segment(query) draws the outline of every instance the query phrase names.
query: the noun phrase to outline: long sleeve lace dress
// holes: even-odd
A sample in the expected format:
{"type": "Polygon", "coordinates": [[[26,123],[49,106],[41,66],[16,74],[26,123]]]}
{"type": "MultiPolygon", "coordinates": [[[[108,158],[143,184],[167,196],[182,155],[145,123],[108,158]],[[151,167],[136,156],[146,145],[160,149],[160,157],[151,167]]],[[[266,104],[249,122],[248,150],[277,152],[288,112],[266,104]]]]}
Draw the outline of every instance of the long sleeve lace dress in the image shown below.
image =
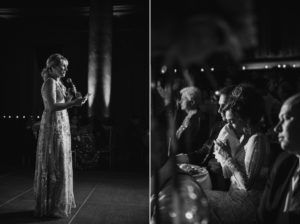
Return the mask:
{"type": "Polygon", "coordinates": [[[230,176],[231,184],[228,192],[220,191],[205,190],[211,210],[211,223],[256,223],[256,209],[258,205],[260,197],[264,188],[266,177],[265,167],[266,163],[266,155],[269,149],[268,139],[262,133],[257,133],[253,135],[246,141],[244,146],[237,151],[234,157],[223,158],[220,162],[226,165],[227,168],[230,169],[231,177],[230,176]]]}

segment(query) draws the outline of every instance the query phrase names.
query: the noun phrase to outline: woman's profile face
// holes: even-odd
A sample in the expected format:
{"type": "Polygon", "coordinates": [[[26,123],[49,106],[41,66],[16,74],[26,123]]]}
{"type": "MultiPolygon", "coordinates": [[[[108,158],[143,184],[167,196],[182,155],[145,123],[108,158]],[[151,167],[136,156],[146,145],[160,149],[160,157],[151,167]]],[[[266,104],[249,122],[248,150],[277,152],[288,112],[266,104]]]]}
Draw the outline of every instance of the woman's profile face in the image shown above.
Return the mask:
{"type": "Polygon", "coordinates": [[[65,61],[61,61],[61,63],[56,66],[52,67],[52,72],[53,70],[54,75],[61,78],[61,77],[65,77],[67,69],[67,65],[68,66],[66,62],[65,61]]]}
{"type": "Polygon", "coordinates": [[[227,110],[225,113],[225,117],[227,122],[233,130],[234,129],[236,132],[241,133],[242,133],[244,127],[244,123],[238,115],[234,113],[230,110],[227,110]]]}

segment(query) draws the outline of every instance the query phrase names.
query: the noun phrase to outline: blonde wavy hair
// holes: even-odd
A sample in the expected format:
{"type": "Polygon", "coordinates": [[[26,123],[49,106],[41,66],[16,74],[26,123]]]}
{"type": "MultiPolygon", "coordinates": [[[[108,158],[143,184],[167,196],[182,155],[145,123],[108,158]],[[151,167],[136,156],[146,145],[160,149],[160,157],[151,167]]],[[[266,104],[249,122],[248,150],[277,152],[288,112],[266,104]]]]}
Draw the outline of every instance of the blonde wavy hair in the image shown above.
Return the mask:
{"type": "Polygon", "coordinates": [[[67,66],[69,62],[68,62],[67,58],[60,54],[56,53],[51,55],[50,55],[46,61],[46,65],[43,69],[41,73],[41,75],[44,81],[51,77],[51,73],[50,69],[53,67],[55,67],[61,65],[63,63],[65,63],[67,66]]]}

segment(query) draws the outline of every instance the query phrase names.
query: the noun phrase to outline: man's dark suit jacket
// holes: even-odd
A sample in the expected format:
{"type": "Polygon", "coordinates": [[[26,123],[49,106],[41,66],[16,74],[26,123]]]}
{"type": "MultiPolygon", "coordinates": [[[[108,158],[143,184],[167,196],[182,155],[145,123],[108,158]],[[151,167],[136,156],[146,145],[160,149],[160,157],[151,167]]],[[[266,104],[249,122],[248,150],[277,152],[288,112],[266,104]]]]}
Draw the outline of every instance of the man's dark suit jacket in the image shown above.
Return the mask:
{"type": "Polygon", "coordinates": [[[300,211],[298,211],[298,214],[289,212],[290,213],[282,213],[285,201],[290,184],[291,179],[297,167],[298,163],[298,159],[295,155],[284,152],[278,156],[278,158],[273,166],[264,191],[258,210],[258,218],[261,224],[270,223],[300,223],[300,211]]]}

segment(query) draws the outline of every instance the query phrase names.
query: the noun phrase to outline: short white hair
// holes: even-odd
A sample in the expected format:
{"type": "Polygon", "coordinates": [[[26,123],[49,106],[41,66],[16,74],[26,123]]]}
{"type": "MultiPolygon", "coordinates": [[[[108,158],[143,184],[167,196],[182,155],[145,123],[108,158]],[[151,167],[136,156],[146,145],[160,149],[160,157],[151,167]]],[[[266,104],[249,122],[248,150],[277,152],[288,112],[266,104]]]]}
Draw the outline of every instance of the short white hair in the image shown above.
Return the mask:
{"type": "Polygon", "coordinates": [[[186,87],[180,90],[181,97],[182,96],[186,97],[189,101],[193,101],[197,104],[195,105],[199,105],[201,101],[201,93],[200,89],[197,89],[199,88],[192,86],[188,86],[190,87],[186,87]]]}

